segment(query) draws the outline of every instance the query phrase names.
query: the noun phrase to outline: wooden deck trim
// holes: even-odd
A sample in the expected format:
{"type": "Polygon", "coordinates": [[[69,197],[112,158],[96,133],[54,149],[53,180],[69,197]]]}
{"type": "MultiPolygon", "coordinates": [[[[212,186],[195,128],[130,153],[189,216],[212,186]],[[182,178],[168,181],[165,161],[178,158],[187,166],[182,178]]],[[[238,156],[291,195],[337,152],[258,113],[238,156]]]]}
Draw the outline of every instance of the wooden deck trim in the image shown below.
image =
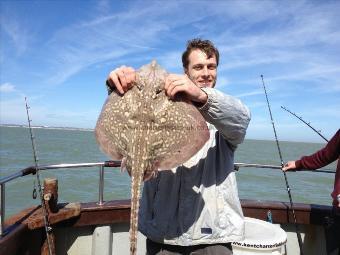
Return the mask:
{"type": "MultiPolygon", "coordinates": [[[[11,217],[5,222],[6,230],[8,230],[8,234],[0,238],[0,255],[6,255],[10,254],[17,255],[22,254],[31,255],[36,254],[42,243],[44,233],[43,229],[29,230],[25,220],[39,207],[29,208],[11,217]]],[[[81,203],[81,212],[79,216],[74,218],[63,221],[53,225],[54,228],[71,227],[78,227],[111,224],[123,222],[129,222],[130,218],[130,200],[116,200],[114,201],[107,201],[102,206],[94,202],[85,203],[81,203]]],[[[243,199],[241,202],[243,210],[245,216],[264,220],[268,220],[268,212],[270,211],[273,223],[285,224],[294,223],[292,214],[289,203],[284,202],[257,200],[249,200],[243,199]]],[[[319,205],[296,203],[294,208],[298,224],[305,224],[322,225],[327,224],[327,220],[332,214],[332,207],[319,205]]]]}
{"type": "MultiPolygon", "coordinates": [[[[266,201],[262,200],[250,200],[242,199],[241,202],[243,210],[245,216],[259,219],[264,220],[268,220],[268,216],[267,214],[270,210],[273,222],[276,223],[283,224],[294,223],[293,213],[289,202],[266,201]]],[[[325,220],[332,215],[332,206],[319,205],[299,203],[294,203],[293,207],[295,212],[297,223],[300,224],[325,225],[325,220]]]]}

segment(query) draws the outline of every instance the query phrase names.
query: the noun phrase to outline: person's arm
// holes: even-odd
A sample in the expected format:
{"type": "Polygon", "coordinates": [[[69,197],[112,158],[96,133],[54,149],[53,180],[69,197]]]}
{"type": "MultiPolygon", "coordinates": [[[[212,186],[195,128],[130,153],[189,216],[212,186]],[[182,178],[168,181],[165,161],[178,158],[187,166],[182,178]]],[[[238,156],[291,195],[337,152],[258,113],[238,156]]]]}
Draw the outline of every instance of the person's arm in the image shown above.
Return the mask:
{"type": "Polygon", "coordinates": [[[337,159],[338,159],[339,155],[340,144],[339,129],[338,131],[333,137],[327,144],[324,148],[309,156],[305,156],[301,158],[302,159],[296,161],[296,168],[299,169],[317,169],[325,166],[331,163],[337,159]]]}
{"type": "Polygon", "coordinates": [[[311,155],[307,156],[303,156],[301,159],[294,161],[290,161],[286,163],[283,169],[284,171],[289,170],[311,169],[312,170],[320,168],[325,166],[329,164],[338,159],[340,151],[340,133],[339,129],[337,132],[327,144],[325,147],[311,155]]]}
{"type": "Polygon", "coordinates": [[[208,95],[207,101],[202,107],[198,108],[205,120],[214,125],[221,133],[226,140],[232,145],[236,147],[239,144],[243,142],[250,119],[251,118],[249,109],[238,99],[229,95],[223,93],[213,88],[200,88],[208,95]]]}

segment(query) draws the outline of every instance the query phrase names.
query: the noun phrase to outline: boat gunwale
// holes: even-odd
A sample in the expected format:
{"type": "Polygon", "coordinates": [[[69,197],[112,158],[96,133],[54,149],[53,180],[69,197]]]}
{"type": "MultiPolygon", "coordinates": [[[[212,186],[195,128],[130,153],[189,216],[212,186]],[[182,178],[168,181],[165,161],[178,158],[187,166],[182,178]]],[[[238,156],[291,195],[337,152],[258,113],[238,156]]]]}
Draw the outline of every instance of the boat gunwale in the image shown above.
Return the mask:
{"type": "MultiPolygon", "coordinates": [[[[106,201],[101,205],[96,202],[88,202],[80,203],[80,214],[78,217],[63,221],[54,225],[59,226],[69,221],[73,227],[94,225],[98,224],[98,221],[102,221],[99,224],[106,224],[118,222],[129,222],[130,216],[130,199],[125,199],[123,200],[118,200],[106,201]],[[107,215],[108,214],[111,216],[107,217],[114,221],[106,221],[105,218],[96,218],[98,217],[107,215]],[[113,219],[118,216],[118,220],[113,219]]],[[[268,220],[268,212],[270,211],[272,215],[272,219],[273,223],[283,224],[294,223],[292,216],[292,211],[289,202],[263,200],[241,199],[242,208],[245,216],[252,217],[264,220],[268,220]]],[[[332,206],[314,204],[298,203],[294,203],[293,207],[297,215],[297,224],[305,224],[322,225],[325,223],[317,218],[331,216],[332,214],[332,206]]],[[[28,218],[36,210],[40,208],[40,206],[30,207],[12,216],[5,221],[5,227],[7,230],[11,228],[16,225],[26,225],[23,220],[28,218]]],[[[5,236],[9,234],[8,231],[4,236],[0,237],[0,244],[5,236]]],[[[68,203],[58,203],[63,206],[68,203]]]]}
{"type": "MultiPolygon", "coordinates": [[[[0,249],[0,255],[15,254],[22,254],[22,250],[31,252],[26,254],[36,254],[44,237],[44,232],[42,228],[30,230],[26,221],[40,206],[27,208],[3,221],[4,217],[4,200],[5,183],[14,179],[30,174],[34,174],[36,169],[32,167],[28,167],[18,172],[4,178],[0,178],[1,190],[1,222],[0,249]],[[17,247],[20,242],[24,247],[17,247]],[[30,241],[33,237],[34,241],[30,241]]],[[[122,200],[102,201],[103,184],[99,183],[99,201],[80,203],[80,216],[51,225],[55,228],[72,227],[81,227],[103,225],[109,225],[117,223],[129,223],[130,217],[130,199],[122,200]]],[[[273,223],[280,224],[294,224],[292,210],[290,203],[277,201],[259,200],[241,199],[241,203],[243,210],[245,216],[269,221],[268,213],[270,213],[273,223]]],[[[293,207],[295,212],[298,224],[302,224],[323,225],[327,224],[327,218],[332,217],[332,206],[300,203],[294,203],[293,207]]],[[[120,161],[107,161],[96,163],[66,164],[39,166],[38,170],[47,170],[59,168],[70,168],[99,166],[101,172],[106,167],[120,167],[120,161]]],[[[279,167],[270,165],[259,165],[239,163],[235,163],[235,171],[240,167],[262,167],[276,169],[280,169],[279,167]]],[[[64,202],[58,205],[66,205],[64,202]]]]}
{"type": "MultiPolygon", "coordinates": [[[[80,215],[74,218],[68,219],[52,225],[53,228],[84,227],[92,227],[100,225],[110,225],[122,223],[129,223],[130,217],[130,200],[118,200],[106,201],[101,205],[96,202],[92,202],[80,203],[80,215]]],[[[40,208],[40,206],[28,208],[12,216],[5,222],[6,230],[6,234],[0,238],[0,255],[11,254],[18,254],[19,249],[23,249],[27,251],[37,251],[39,245],[43,239],[44,235],[43,228],[30,230],[26,221],[33,212],[40,208]],[[17,247],[19,242],[23,243],[25,247],[17,247]],[[40,240],[35,240],[31,243],[29,240],[33,237],[40,240]]],[[[262,200],[241,199],[241,203],[244,214],[244,216],[258,219],[268,221],[268,212],[271,213],[272,222],[276,224],[294,224],[294,220],[289,202],[285,202],[262,200]]],[[[293,207],[296,215],[298,224],[326,225],[326,219],[332,215],[332,206],[319,205],[300,203],[295,203],[293,207]]],[[[61,206],[67,205],[64,202],[61,206]]],[[[35,254],[34,252],[27,254],[35,254]]]]}

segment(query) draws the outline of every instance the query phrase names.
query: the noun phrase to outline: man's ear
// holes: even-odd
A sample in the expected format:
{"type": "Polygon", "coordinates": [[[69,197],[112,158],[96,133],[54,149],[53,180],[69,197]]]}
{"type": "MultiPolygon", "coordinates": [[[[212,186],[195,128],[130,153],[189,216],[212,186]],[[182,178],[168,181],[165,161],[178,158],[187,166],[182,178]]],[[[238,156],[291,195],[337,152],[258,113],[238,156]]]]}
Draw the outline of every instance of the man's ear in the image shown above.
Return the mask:
{"type": "Polygon", "coordinates": [[[188,69],[186,68],[184,68],[184,72],[187,76],[188,74],[188,69]]]}

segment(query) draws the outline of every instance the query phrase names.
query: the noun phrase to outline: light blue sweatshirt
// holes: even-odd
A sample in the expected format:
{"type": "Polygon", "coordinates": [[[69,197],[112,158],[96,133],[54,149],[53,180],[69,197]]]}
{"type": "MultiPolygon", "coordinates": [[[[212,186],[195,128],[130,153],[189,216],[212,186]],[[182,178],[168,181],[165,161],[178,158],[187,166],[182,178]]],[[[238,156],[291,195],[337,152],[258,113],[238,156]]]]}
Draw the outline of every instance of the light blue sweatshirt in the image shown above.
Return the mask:
{"type": "Polygon", "coordinates": [[[243,142],[250,119],[250,113],[247,107],[239,100],[223,93],[213,88],[202,88],[208,95],[208,102],[199,110],[208,123],[210,137],[203,147],[189,160],[180,166],[168,171],[161,171],[156,178],[145,182],[143,192],[139,214],[139,230],[152,241],[175,245],[187,246],[201,244],[224,243],[243,240],[244,236],[244,219],[238,195],[237,185],[233,166],[234,162],[234,152],[238,144],[243,142]]]}

